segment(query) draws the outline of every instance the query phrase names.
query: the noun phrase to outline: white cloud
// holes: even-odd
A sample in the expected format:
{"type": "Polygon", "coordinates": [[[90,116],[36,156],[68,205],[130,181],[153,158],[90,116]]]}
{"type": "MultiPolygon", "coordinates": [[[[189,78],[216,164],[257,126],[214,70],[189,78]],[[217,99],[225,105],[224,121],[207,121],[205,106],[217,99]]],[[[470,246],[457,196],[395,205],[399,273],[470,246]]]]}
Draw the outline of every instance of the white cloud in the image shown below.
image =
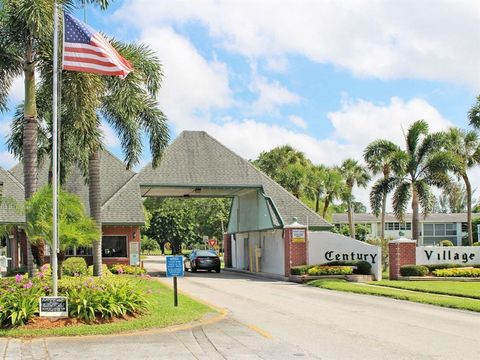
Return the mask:
{"type": "Polygon", "coordinates": [[[344,100],[341,109],[338,111],[328,113],[328,117],[332,124],[335,130],[334,137],[340,141],[345,142],[357,148],[360,152],[367,144],[376,139],[381,138],[387,139],[395,142],[400,145],[404,146],[404,138],[402,130],[407,131],[408,127],[415,121],[421,119],[425,119],[429,124],[430,131],[440,131],[454,125],[439,113],[437,109],[424,100],[419,98],[415,98],[408,101],[405,101],[397,97],[392,97],[389,104],[378,105],[368,101],[362,100],[344,100]]]}
{"type": "Polygon", "coordinates": [[[277,81],[269,81],[265,78],[260,76],[255,76],[250,88],[251,91],[259,95],[258,99],[254,102],[252,106],[254,113],[260,114],[267,113],[274,113],[278,111],[277,107],[281,105],[298,103],[300,100],[299,96],[291,92],[277,81]]]}
{"type": "Polygon", "coordinates": [[[181,128],[192,124],[192,118],[208,115],[210,110],[225,108],[233,104],[232,96],[230,88],[227,68],[225,64],[217,61],[208,61],[200,55],[192,44],[184,37],[178,34],[169,27],[149,29],[141,34],[141,41],[148,44],[156,51],[164,66],[165,76],[159,99],[162,107],[168,118],[181,128]]]}
{"type": "Polygon", "coordinates": [[[112,128],[107,124],[103,122],[102,122],[101,126],[101,130],[103,135],[103,143],[107,146],[113,148],[117,147],[120,145],[120,141],[118,137],[112,128]]]}
{"type": "Polygon", "coordinates": [[[299,127],[303,129],[306,129],[308,126],[307,122],[302,118],[299,116],[295,115],[291,115],[287,117],[290,121],[290,122],[299,127]]]}
{"type": "Polygon", "coordinates": [[[18,161],[14,158],[12,154],[11,154],[7,151],[0,151],[0,166],[5,169],[9,169],[14,166],[17,162],[18,161]]]}
{"type": "Polygon", "coordinates": [[[4,136],[3,137],[8,135],[10,131],[11,120],[3,120],[5,121],[0,121],[0,136],[4,136]]]}
{"type": "Polygon", "coordinates": [[[287,54],[299,54],[315,62],[330,63],[347,69],[358,76],[369,76],[385,79],[409,78],[448,81],[467,84],[477,90],[480,88],[480,48],[477,43],[480,36],[480,14],[477,0],[437,1],[433,7],[432,2],[412,0],[396,1],[317,1],[309,0],[265,1],[245,0],[241,1],[215,0],[182,1],[158,0],[130,0],[116,13],[116,17],[142,28],[197,22],[205,26],[213,38],[225,48],[248,57],[275,57],[287,54]]]}
{"type": "Polygon", "coordinates": [[[23,101],[25,95],[24,92],[24,81],[23,77],[17,77],[12,83],[9,93],[9,98],[13,105],[16,105],[23,101]]]}

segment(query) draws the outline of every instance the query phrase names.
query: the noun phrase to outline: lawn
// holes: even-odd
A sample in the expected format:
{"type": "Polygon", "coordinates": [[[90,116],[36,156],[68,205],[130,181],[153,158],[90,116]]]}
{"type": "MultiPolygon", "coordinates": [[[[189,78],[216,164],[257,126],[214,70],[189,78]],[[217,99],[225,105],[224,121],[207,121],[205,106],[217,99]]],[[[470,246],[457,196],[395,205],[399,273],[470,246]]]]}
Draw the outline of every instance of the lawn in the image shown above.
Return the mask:
{"type": "Polygon", "coordinates": [[[431,293],[464,297],[476,299],[480,299],[480,282],[471,282],[449,281],[394,281],[384,280],[377,282],[371,283],[372,285],[376,285],[388,287],[431,293]]]}
{"type": "Polygon", "coordinates": [[[348,282],[340,279],[323,279],[309,282],[308,285],[326,289],[369,295],[380,296],[409,301],[439,306],[480,312],[480,300],[463,297],[458,297],[429,293],[405,290],[381,286],[374,286],[366,284],[348,282]]]}
{"type": "Polygon", "coordinates": [[[149,280],[131,276],[129,280],[135,282],[136,286],[146,291],[149,304],[149,312],[142,316],[127,321],[123,320],[110,323],[89,325],[87,324],[48,329],[25,329],[19,328],[8,330],[0,329],[0,336],[7,337],[19,337],[26,336],[30,337],[49,336],[69,336],[110,334],[137,330],[149,328],[161,328],[174,325],[186,323],[200,319],[206,314],[215,310],[186,296],[179,294],[179,305],[176,309],[173,305],[173,290],[153,278],[149,280]]]}

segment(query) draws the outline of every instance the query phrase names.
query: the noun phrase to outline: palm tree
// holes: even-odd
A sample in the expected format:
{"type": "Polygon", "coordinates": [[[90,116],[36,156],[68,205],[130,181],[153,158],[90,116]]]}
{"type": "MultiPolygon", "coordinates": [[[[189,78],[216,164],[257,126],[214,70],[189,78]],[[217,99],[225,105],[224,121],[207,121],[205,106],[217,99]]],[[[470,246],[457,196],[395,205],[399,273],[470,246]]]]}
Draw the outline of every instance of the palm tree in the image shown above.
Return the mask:
{"type": "MultiPolygon", "coordinates": [[[[323,174],[321,181],[321,187],[319,190],[319,194],[323,194],[323,202],[322,217],[325,218],[329,207],[336,200],[341,199],[342,193],[346,192],[345,191],[345,185],[343,181],[342,176],[338,170],[334,168],[326,168],[323,174]]],[[[318,208],[316,211],[318,212],[318,208]]]]}
{"type": "Polygon", "coordinates": [[[412,208],[412,236],[415,241],[419,239],[419,205],[422,209],[425,216],[432,210],[434,196],[431,192],[431,186],[444,188],[450,184],[451,180],[447,173],[452,167],[452,157],[445,151],[441,151],[445,141],[445,135],[441,133],[428,134],[428,122],[419,119],[410,126],[405,137],[406,143],[406,150],[395,151],[391,159],[392,175],[387,178],[380,178],[373,187],[371,196],[372,208],[376,209],[380,208],[382,199],[384,194],[394,190],[393,199],[393,210],[398,219],[403,220],[407,205],[410,199],[412,208]]]}
{"type": "MultiPolygon", "coordinates": [[[[382,139],[371,142],[366,148],[364,152],[364,159],[373,175],[382,174],[384,179],[386,179],[390,176],[392,164],[391,163],[393,154],[401,149],[397,145],[387,140],[380,140],[382,139]]],[[[387,192],[382,193],[381,222],[381,239],[385,239],[385,218],[387,199],[387,192]]],[[[377,218],[379,214],[378,209],[371,206],[377,218]]],[[[369,194],[372,196],[373,193],[369,194]]]]}
{"type": "Polygon", "coordinates": [[[472,224],[472,189],[469,177],[467,171],[480,163],[480,140],[476,131],[467,131],[456,128],[450,128],[447,133],[447,150],[452,154],[453,160],[453,167],[452,169],[457,176],[464,181],[467,198],[467,213],[468,235],[468,240],[470,247],[473,243],[472,224]]]}
{"type": "Polygon", "coordinates": [[[362,187],[366,187],[370,179],[370,176],[367,169],[363,166],[358,163],[358,161],[351,159],[347,159],[342,162],[339,168],[339,170],[345,182],[346,188],[345,186],[344,198],[347,203],[347,209],[350,233],[351,238],[355,238],[355,231],[352,206],[353,196],[352,192],[354,186],[362,187]]]}
{"type": "MultiPolygon", "coordinates": [[[[14,79],[23,74],[25,82],[24,120],[23,143],[23,155],[25,199],[27,200],[37,191],[37,113],[35,91],[36,93],[36,70],[44,60],[40,56],[44,50],[50,48],[53,37],[53,14],[54,0],[3,0],[0,19],[0,111],[5,111],[9,90],[14,79]]],[[[27,239],[27,263],[29,274],[33,274],[34,268],[30,242],[27,239]]],[[[72,9],[77,1],[71,0],[60,0],[56,2],[67,10],[72,9]]],[[[104,9],[108,6],[108,0],[89,0],[90,3],[95,3],[104,9]]],[[[49,57],[48,62],[53,61],[49,57]]]]}

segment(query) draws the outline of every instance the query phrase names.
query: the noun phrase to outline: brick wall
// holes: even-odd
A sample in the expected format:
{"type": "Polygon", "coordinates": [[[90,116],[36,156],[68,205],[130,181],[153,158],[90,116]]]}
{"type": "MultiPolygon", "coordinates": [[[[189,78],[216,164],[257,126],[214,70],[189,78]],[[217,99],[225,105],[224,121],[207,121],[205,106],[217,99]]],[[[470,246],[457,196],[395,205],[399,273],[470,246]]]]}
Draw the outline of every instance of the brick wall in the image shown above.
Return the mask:
{"type": "Polygon", "coordinates": [[[307,247],[308,241],[308,232],[305,228],[305,242],[292,242],[292,232],[293,228],[286,228],[284,233],[285,247],[285,276],[289,276],[291,267],[303,265],[306,265],[308,261],[308,245],[307,247]]]}
{"type": "Polygon", "coordinates": [[[389,279],[394,280],[398,279],[401,275],[400,274],[400,270],[401,266],[408,265],[416,265],[416,241],[412,240],[404,239],[397,239],[389,242],[389,279]]]}
{"type": "Polygon", "coordinates": [[[227,269],[232,267],[232,258],[231,239],[231,234],[224,234],[223,237],[224,260],[224,265],[227,269]]]}
{"type": "Polygon", "coordinates": [[[102,235],[120,235],[127,236],[127,257],[122,257],[108,258],[104,257],[102,260],[103,263],[108,265],[115,264],[129,264],[129,243],[135,241],[140,242],[140,230],[139,226],[130,226],[108,225],[102,225],[102,235]]]}

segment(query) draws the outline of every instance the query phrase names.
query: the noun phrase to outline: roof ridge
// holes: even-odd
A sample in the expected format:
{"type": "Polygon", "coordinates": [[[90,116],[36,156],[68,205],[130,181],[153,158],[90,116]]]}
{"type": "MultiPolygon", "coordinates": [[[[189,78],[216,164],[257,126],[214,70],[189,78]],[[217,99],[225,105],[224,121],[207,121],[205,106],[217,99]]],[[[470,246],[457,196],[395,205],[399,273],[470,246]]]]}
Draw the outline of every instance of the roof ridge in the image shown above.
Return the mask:
{"type": "Polygon", "coordinates": [[[9,170],[7,170],[0,166],[0,169],[7,174],[7,175],[12,181],[19,189],[24,190],[24,186],[17,180],[13,174],[11,174],[9,170]]]}
{"type": "MultiPolygon", "coordinates": [[[[139,173],[134,173],[125,183],[104,202],[101,206],[102,208],[108,204],[111,200],[117,196],[124,187],[136,177],[139,176],[139,173]]],[[[141,195],[140,196],[141,198],[141,195]]]]}

